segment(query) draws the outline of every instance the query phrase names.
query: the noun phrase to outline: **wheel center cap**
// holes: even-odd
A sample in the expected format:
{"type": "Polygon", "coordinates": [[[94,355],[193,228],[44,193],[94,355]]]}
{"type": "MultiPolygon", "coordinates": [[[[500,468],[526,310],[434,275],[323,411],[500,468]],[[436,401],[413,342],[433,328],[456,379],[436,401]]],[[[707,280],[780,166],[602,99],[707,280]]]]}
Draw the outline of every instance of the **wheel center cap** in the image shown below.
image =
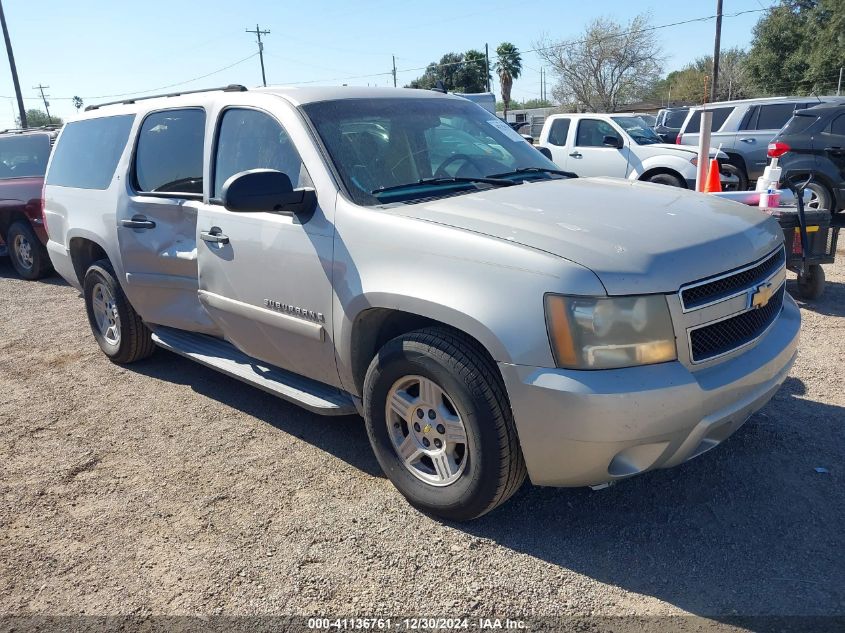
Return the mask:
{"type": "Polygon", "coordinates": [[[432,429],[432,427],[431,425],[427,423],[423,428],[422,431],[424,434],[428,434],[432,429]]]}

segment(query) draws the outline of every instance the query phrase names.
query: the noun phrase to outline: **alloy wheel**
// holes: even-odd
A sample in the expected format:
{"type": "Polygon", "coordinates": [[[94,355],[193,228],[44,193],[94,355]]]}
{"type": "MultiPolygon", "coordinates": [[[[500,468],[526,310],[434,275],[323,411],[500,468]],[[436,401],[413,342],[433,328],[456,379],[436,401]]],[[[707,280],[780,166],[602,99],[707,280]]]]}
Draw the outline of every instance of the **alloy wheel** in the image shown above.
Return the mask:
{"type": "Polygon", "coordinates": [[[92,305],[94,318],[98,329],[100,333],[109,344],[117,346],[120,342],[120,319],[115,299],[109,288],[104,283],[98,283],[93,287],[92,298],[92,305]]]}
{"type": "Polygon", "coordinates": [[[421,376],[406,376],[394,383],[387,396],[386,415],[388,431],[393,447],[406,469],[421,481],[434,486],[447,486],[458,480],[464,471],[468,460],[468,440],[465,426],[452,400],[444,390],[432,380],[421,376]]]}

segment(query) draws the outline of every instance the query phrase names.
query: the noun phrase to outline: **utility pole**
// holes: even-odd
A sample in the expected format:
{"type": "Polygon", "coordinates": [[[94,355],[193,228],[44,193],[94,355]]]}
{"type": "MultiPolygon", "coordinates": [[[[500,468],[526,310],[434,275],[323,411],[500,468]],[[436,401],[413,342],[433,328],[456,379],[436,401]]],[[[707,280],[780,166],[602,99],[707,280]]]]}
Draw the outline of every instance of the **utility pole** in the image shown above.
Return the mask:
{"type": "Polygon", "coordinates": [[[392,58],[393,67],[392,68],[393,84],[395,89],[397,86],[397,73],[395,59],[395,54],[392,58]]]}
{"type": "Polygon", "coordinates": [[[489,47],[487,43],[485,43],[485,67],[486,75],[485,73],[486,80],[487,92],[490,92],[490,75],[489,52],[489,47]]]}
{"type": "Polygon", "coordinates": [[[24,106],[11,43],[3,9],[1,1],[0,3],[0,22],[2,22],[2,28],[9,61],[19,112],[20,124],[23,129],[28,127],[25,108],[24,106]]]}
{"type": "Polygon", "coordinates": [[[44,86],[40,84],[37,86],[33,87],[33,89],[39,90],[45,107],[46,115],[47,113],[48,124],[52,123],[51,118],[49,111],[49,104],[44,93],[44,89],[50,86],[44,86]]]}
{"type": "Polygon", "coordinates": [[[838,81],[837,92],[837,96],[840,96],[843,76],[843,67],[840,67],[839,77],[838,81]]]}
{"type": "Polygon", "coordinates": [[[541,66],[540,73],[540,96],[541,102],[545,100],[545,96],[544,75],[544,67],[541,66]]]}
{"type": "Polygon", "coordinates": [[[246,29],[246,32],[255,34],[257,37],[257,41],[260,59],[263,86],[267,86],[264,63],[263,54],[263,44],[261,40],[261,35],[266,35],[270,34],[270,30],[260,30],[260,29],[257,23],[255,30],[246,29]]]}
{"type": "Polygon", "coordinates": [[[711,88],[711,99],[715,100],[717,97],[717,93],[719,73],[720,41],[721,34],[722,16],[723,11],[722,8],[723,3],[722,0],[717,0],[716,23],[715,40],[714,44],[713,63],[713,70],[711,88]]]}

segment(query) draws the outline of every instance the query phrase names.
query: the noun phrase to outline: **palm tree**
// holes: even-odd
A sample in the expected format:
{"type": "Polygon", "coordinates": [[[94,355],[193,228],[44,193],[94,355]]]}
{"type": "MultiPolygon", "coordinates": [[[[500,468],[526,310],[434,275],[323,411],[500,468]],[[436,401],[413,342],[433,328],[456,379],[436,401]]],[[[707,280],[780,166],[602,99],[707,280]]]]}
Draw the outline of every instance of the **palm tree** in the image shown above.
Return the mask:
{"type": "Polygon", "coordinates": [[[503,42],[496,48],[497,59],[494,66],[499,78],[501,86],[501,94],[504,105],[504,116],[506,117],[511,98],[511,91],[514,80],[520,77],[522,66],[521,56],[516,46],[508,42],[503,42]]]}

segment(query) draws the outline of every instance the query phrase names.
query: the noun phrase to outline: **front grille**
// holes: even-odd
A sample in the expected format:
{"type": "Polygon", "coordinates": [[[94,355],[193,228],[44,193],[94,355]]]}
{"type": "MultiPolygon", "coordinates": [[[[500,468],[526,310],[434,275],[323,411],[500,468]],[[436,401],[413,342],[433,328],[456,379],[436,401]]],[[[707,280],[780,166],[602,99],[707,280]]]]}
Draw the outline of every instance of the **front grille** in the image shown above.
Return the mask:
{"type": "Polygon", "coordinates": [[[771,254],[763,261],[751,267],[740,270],[735,273],[726,275],[712,281],[702,283],[686,289],[682,291],[681,296],[684,309],[689,310],[726,298],[760,283],[782,267],[785,263],[785,252],[782,247],[775,252],[771,254]]]}
{"type": "Polygon", "coordinates": [[[731,351],[752,341],[761,335],[778,316],[782,308],[784,298],[785,282],[772,297],[767,305],[761,308],[748,311],[741,314],[691,331],[690,336],[691,351],[693,362],[701,362],[731,351]]]}

